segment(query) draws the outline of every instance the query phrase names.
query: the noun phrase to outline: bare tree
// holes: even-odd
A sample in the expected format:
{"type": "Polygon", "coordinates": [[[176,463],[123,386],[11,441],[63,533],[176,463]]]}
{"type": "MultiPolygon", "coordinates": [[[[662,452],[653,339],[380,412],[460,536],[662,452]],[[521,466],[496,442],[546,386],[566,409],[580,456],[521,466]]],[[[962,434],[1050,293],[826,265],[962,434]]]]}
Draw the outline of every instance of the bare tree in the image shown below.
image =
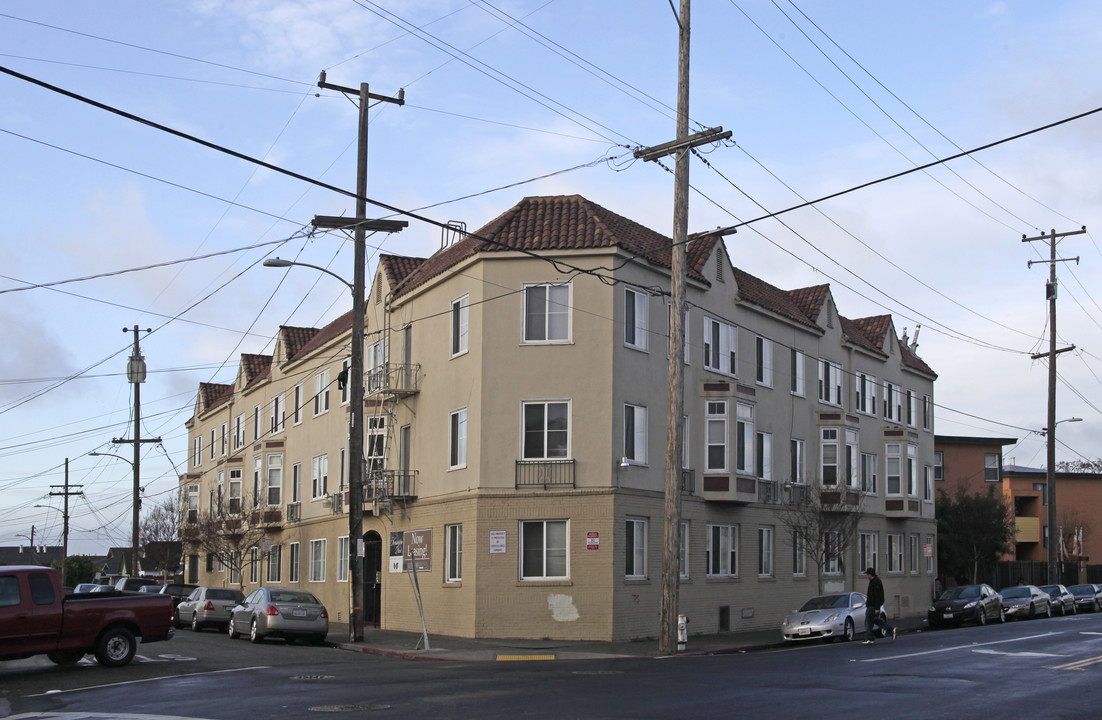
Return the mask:
{"type": "Polygon", "coordinates": [[[244,585],[244,569],[249,566],[251,550],[259,548],[267,532],[271,511],[256,507],[244,496],[239,498],[230,498],[224,503],[219,503],[212,511],[187,518],[181,527],[181,539],[190,552],[197,552],[212,556],[229,569],[231,582],[236,582],[242,589],[244,585]]]}
{"type": "Polygon", "coordinates": [[[1102,474],[1102,458],[1097,458],[1093,460],[1086,459],[1082,460],[1064,461],[1056,464],[1057,471],[1062,472],[1070,472],[1087,473],[1102,474]]]}
{"type": "Polygon", "coordinates": [[[798,550],[802,548],[808,561],[816,566],[819,593],[823,594],[824,570],[836,567],[838,572],[845,572],[845,558],[855,543],[859,521],[862,515],[863,497],[858,490],[841,486],[818,488],[793,484],[788,486],[778,516],[787,533],[789,544],[798,550]]]}
{"type": "Polygon", "coordinates": [[[180,566],[181,555],[178,532],[179,526],[179,503],[175,494],[171,494],[159,503],[143,516],[139,528],[139,544],[144,557],[150,566],[160,570],[165,581],[169,573],[175,574],[180,566]]]}

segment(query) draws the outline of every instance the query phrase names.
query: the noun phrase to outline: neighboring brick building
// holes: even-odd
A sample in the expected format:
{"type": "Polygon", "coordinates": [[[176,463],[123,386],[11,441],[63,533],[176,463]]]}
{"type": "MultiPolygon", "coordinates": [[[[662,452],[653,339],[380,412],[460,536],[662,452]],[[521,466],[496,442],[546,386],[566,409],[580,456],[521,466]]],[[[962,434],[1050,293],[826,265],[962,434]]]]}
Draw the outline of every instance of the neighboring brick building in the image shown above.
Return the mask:
{"type": "MultiPolygon", "coordinates": [[[[663,509],[670,239],[577,196],[527,198],[480,230],[425,259],[383,255],[366,301],[366,374],[365,614],[383,628],[421,631],[410,560],[391,555],[416,546],[425,554],[416,575],[430,632],[462,636],[618,640],[657,634],[663,509]]],[[[864,589],[867,564],[881,568],[891,614],[923,614],[935,577],[933,386],[936,375],[898,336],[890,315],[851,320],[839,315],[827,284],[785,292],[732,266],[722,241],[705,235],[690,245],[686,342],[680,610],[692,619],[692,632],[776,628],[784,614],[824,587],[864,589]],[[785,507],[831,497],[838,511],[860,516],[852,547],[817,568],[782,520],[785,507]]],[[[244,355],[234,385],[201,384],[188,430],[193,453],[180,485],[191,522],[213,513],[250,513],[242,504],[251,496],[272,547],[242,579],[245,584],[295,584],[318,593],[339,623],[348,619],[347,398],[335,383],[349,353],[350,313],[321,329],[281,327],[272,356],[244,355]]],[[[187,549],[187,579],[213,585],[231,582],[216,560],[187,549]]]]}

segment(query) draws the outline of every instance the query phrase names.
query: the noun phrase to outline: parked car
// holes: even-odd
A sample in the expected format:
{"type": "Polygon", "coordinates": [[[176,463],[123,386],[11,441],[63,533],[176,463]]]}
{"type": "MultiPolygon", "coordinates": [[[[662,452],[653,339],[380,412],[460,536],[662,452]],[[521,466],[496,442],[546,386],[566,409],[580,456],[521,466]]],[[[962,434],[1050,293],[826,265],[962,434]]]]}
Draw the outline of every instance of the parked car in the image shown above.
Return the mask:
{"type": "Polygon", "coordinates": [[[223,630],[228,623],[231,611],[236,605],[244,600],[244,594],[240,589],[198,586],[175,608],[174,623],[178,628],[189,623],[193,631],[198,632],[206,627],[213,626],[223,630]]]}
{"type": "Polygon", "coordinates": [[[1062,617],[1068,614],[1075,614],[1077,610],[1074,596],[1069,591],[1066,587],[1061,584],[1040,586],[1040,589],[1045,592],[1050,596],[1054,611],[1059,612],[1062,617]]]}
{"type": "Polygon", "coordinates": [[[95,593],[110,593],[117,592],[114,585],[97,585],[88,592],[95,593]]]}
{"type": "Polygon", "coordinates": [[[1072,594],[1075,599],[1075,605],[1078,610],[1097,612],[1102,608],[1102,586],[1091,584],[1080,584],[1067,587],[1068,591],[1072,594]]]}
{"type": "Polygon", "coordinates": [[[255,590],[231,611],[228,627],[230,639],[234,639],[247,632],[252,642],[259,643],[267,636],[282,637],[289,643],[299,639],[307,639],[316,644],[323,643],[327,635],[329,622],[326,608],[312,593],[295,589],[275,587],[263,587],[255,590]]]}
{"type": "Polygon", "coordinates": [[[1048,617],[1052,617],[1052,603],[1049,595],[1036,586],[1030,585],[1022,585],[1003,589],[999,592],[1003,600],[1005,614],[1007,618],[1034,618],[1042,615],[1048,617]]]}
{"type": "MultiPolygon", "coordinates": [[[[840,638],[844,641],[853,640],[857,634],[865,632],[866,595],[858,592],[849,592],[823,595],[814,597],[805,602],[801,608],[788,614],[782,622],[782,636],[785,641],[800,641],[818,639],[828,643],[840,638]]],[[[879,632],[881,636],[885,636],[885,631],[880,627],[879,632]]]]}
{"type": "Polygon", "coordinates": [[[936,627],[942,625],[972,622],[983,625],[990,619],[1005,622],[1006,618],[1001,595],[991,587],[985,584],[957,586],[947,589],[929,606],[927,621],[930,627],[936,627]]]}
{"type": "Polygon", "coordinates": [[[74,665],[87,653],[93,653],[101,665],[111,667],[126,665],[133,659],[140,639],[143,644],[171,639],[174,631],[170,626],[171,602],[166,598],[117,593],[106,595],[91,594],[63,594],[58,572],[52,568],[37,566],[0,566],[0,660],[19,659],[42,653],[58,665],[74,665]]]}
{"type": "Polygon", "coordinates": [[[159,594],[166,594],[173,598],[174,607],[188,597],[198,586],[193,584],[173,583],[162,585],[144,586],[138,591],[159,594]]]}
{"type": "Polygon", "coordinates": [[[119,579],[114,586],[116,590],[128,592],[138,592],[143,586],[159,585],[160,583],[156,580],[151,578],[135,577],[125,577],[119,579]]]}
{"type": "Polygon", "coordinates": [[[79,583],[73,588],[73,593],[85,593],[94,592],[96,587],[101,587],[95,583],[79,583]]]}

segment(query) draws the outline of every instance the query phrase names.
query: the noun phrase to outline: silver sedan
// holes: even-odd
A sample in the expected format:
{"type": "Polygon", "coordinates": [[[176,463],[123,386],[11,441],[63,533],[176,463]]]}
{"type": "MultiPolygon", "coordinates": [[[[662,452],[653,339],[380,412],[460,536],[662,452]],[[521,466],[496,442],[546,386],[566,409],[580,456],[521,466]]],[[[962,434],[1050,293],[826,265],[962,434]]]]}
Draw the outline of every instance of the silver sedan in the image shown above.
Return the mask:
{"type": "Polygon", "coordinates": [[[259,643],[267,636],[280,637],[289,642],[299,639],[306,639],[316,644],[323,643],[327,635],[329,622],[326,607],[311,593],[297,589],[274,587],[263,587],[255,590],[231,611],[228,626],[228,634],[232,640],[247,632],[252,642],[259,643]]]}
{"type": "Polygon", "coordinates": [[[1039,616],[1051,617],[1053,609],[1049,595],[1036,586],[1030,585],[1023,585],[1003,589],[999,592],[1002,598],[1006,617],[1019,619],[1041,617],[1039,616]]]}
{"type": "Polygon", "coordinates": [[[858,592],[844,592],[813,597],[800,608],[787,615],[782,622],[782,636],[785,641],[798,641],[820,639],[826,642],[831,642],[839,638],[848,641],[853,640],[858,632],[865,632],[866,596],[858,592]]]}

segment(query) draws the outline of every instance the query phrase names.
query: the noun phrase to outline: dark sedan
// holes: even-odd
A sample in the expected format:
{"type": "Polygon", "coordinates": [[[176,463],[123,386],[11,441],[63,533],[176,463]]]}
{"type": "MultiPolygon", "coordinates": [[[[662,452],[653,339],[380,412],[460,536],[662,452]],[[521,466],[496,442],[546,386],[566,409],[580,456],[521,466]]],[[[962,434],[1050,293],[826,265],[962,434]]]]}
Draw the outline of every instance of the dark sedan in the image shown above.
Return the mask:
{"type": "Polygon", "coordinates": [[[1061,584],[1040,586],[1041,590],[1049,595],[1052,601],[1053,612],[1059,612],[1062,617],[1069,614],[1075,614],[1077,610],[1074,596],[1070,593],[1066,587],[1061,584]]]}
{"type": "Polygon", "coordinates": [[[1074,597],[1077,610],[1098,612],[1102,606],[1102,586],[1091,584],[1070,585],[1067,589],[1074,597]]]}
{"type": "Polygon", "coordinates": [[[927,622],[932,627],[943,625],[973,622],[983,625],[989,620],[1005,621],[1005,614],[1001,595],[986,584],[955,586],[944,591],[929,608],[927,622]]]}

